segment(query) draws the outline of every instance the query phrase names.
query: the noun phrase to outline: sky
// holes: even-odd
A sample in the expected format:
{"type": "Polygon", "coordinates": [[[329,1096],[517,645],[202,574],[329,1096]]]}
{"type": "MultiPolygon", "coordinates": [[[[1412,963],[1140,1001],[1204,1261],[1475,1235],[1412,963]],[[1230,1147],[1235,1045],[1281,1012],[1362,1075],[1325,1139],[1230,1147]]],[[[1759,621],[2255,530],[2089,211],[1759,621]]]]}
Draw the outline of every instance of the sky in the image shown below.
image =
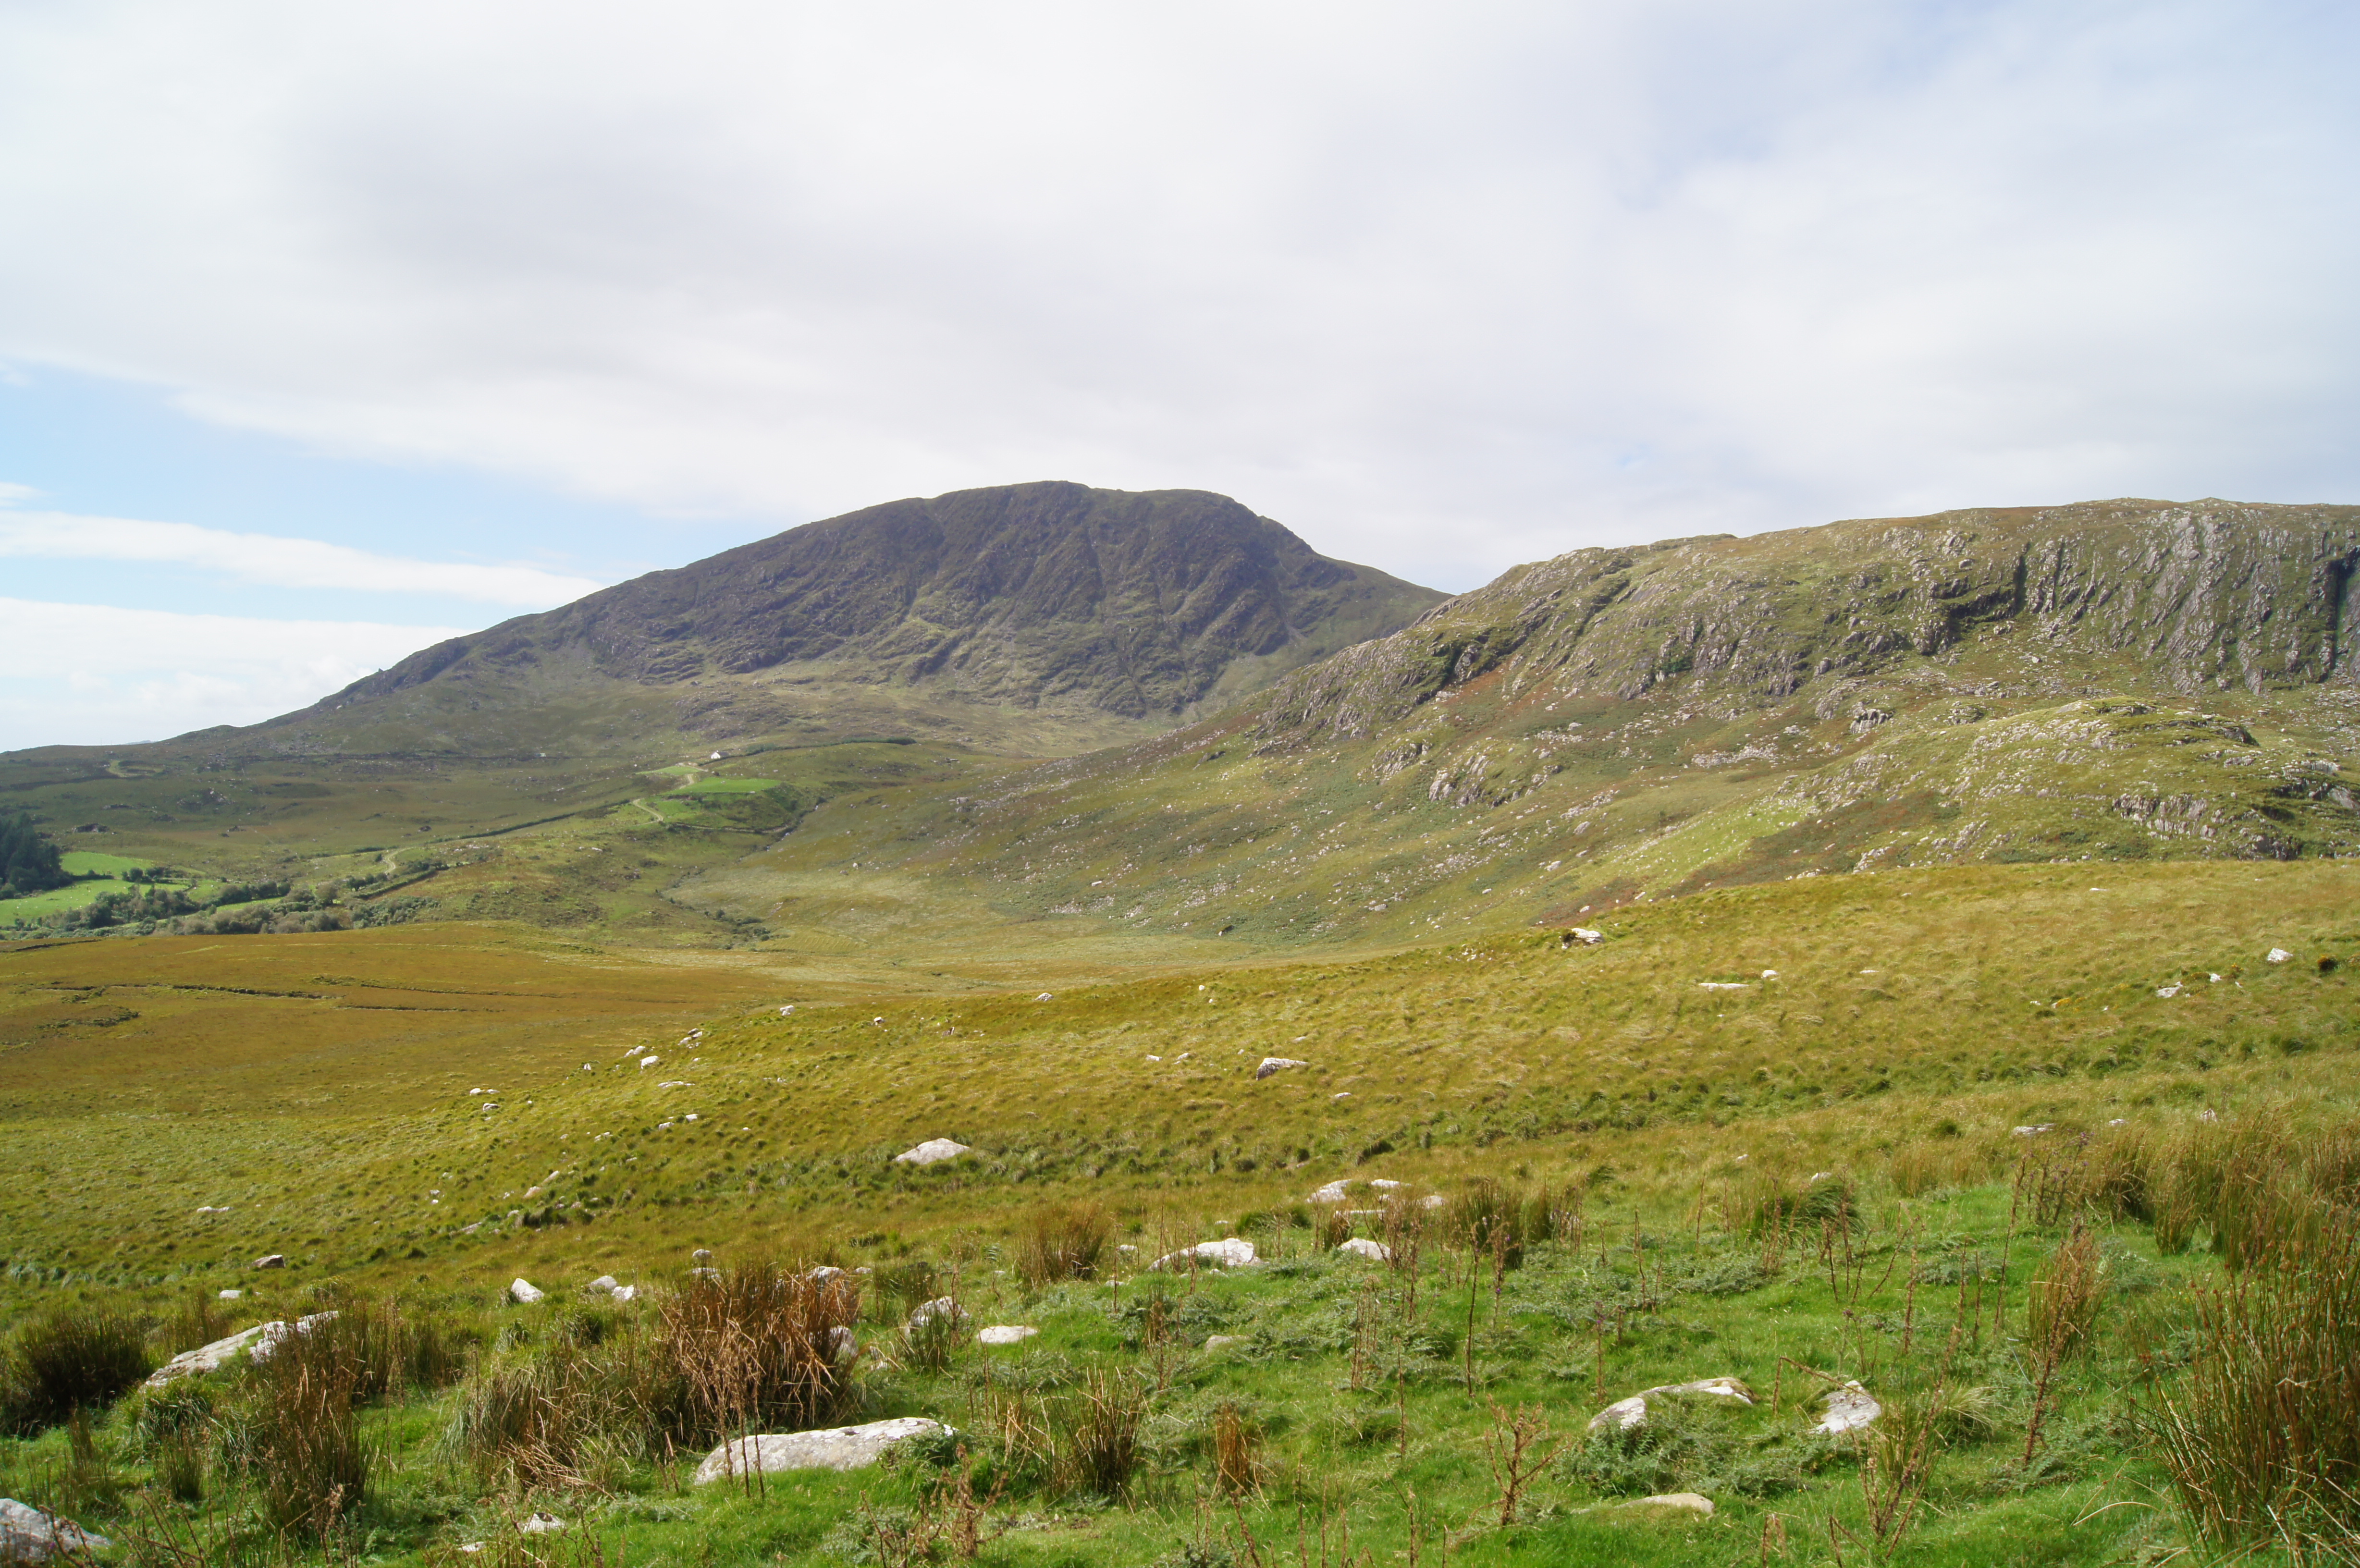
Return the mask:
{"type": "Polygon", "coordinates": [[[0,0],[0,747],[133,742],[286,712],[431,642],[811,520],[900,496],[1043,478],[1228,493],[1333,554],[1452,591],[1580,545],[2117,495],[2360,502],[2360,8],[2326,4],[1804,0],[1095,4],[404,4],[0,0]]]}

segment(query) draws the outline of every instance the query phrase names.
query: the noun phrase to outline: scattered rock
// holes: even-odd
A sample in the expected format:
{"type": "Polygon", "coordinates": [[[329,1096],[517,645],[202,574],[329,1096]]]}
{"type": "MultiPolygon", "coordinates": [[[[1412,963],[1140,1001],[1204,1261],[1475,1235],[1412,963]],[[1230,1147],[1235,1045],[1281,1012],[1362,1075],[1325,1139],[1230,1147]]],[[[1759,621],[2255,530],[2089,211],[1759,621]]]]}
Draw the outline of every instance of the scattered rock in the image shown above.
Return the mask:
{"type": "Polygon", "coordinates": [[[273,1253],[257,1259],[253,1267],[257,1269],[283,1269],[287,1266],[284,1255],[273,1253]]]}
{"type": "Polygon", "coordinates": [[[46,1562],[58,1555],[77,1555],[110,1547],[108,1539],[85,1530],[68,1519],[11,1498],[0,1498],[0,1562],[32,1563],[46,1562]]]}
{"type": "Polygon", "coordinates": [[[1699,988],[1721,990],[1743,989],[1751,988],[1750,983],[1731,983],[1699,982],[1699,988]]]}
{"type": "Polygon", "coordinates": [[[842,1269],[831,1266],[819,1266],[811,1269],[806,1276],[807,1279],[814,1285],[824,1286],[831,1281],[843,1276],[845,1272],[842,1269]]]}
{"type": "Polygon", "coordinates": [[[1253,1244],[1242,1238],[1231,1237],[1200,1243],[1168,1255],[1156,1260],[1153,1267],[1159,1269],[1173,1268],[1192,1259],[1222,1267],[1240,1267],[1253,1264],[1258,1260],[1253,1244]]]}
{"type": "Polygon", "coordinates": [[[1858,1381],[1849,1381],[1824,1396],[1828,1412],[1813,1429],[1815,1432],[1834,1434],[1866,1427],[1882,1416],[1882,1405],[1858,1381]]]}
{"type": "Polygon", "coordinates": [[[1619,1506],[1625,1508],[1661,1508],[1670,1510],[1682,1510],[1710,1518],[1715,1513],[1715,1506],[1710,1498],[1692,1492],[1655,1495],[1630,1501],[1619,1506]]]}
{"type": "Polygon", "coordinates": [[[1425,1196],[1418,1201],[1420,1207],[1429,1210],[1435,1210],[1445,1206],[1448,1201],[1444,1194],[1435,1193],[1425,1196]]]}
{"type": "Polygon", "coordinates": [[[739,1439],[717,1448],[700,1464],[691,1484],[701,1486],[735,1475],[810,1469],[846,1471],[875,1465],[891,1443],[953,1430],[927,1418],[904,1417],[855,1426],[783,1434],[765,1434],[739,1439]]]}
{"type": "Polygon", "coordinates": [[[266,1325],[257,1325],[224,1338],[177,1355],[148,1377],[147,1387],[160,1388],[180,1377],[215,1370],[233,1356],[245,1349],[263,1334],[266,1325]]]}
{"type": "Polygon", "coordinates": [[[1350,1181],[1340,1179],[1323,1185],[1309,1195],[1307,1202],[1317,1203],[1333,1203],[1347,1201],[1350,1181]]]}
{"type": "Polygon", "coordinates": [[[1338,1244],[1334,1251],[1351,1254],[1375,1261],[1389,1261],[1392,1256],[1390,1249],[1382,1244],[1367,1238],[1354,1237],[1338,1244]]]}
{"type": "Polygon", "coordinates": [[[619,1283],[612,1275],[603,1275],[588,1282],[585,1289],[593,1291],[602,1291],[611,1294],[617,1287],[619,1283]]]}
{"type": "Polygon", "coordinates": [[[640,1059],[638,1064],[640,1069],[644,1070],[656,1066],[661,1060],[658,1056],[650,1054],[640,1059]]]}
{"type": "Polygon", "coordinates": [[[718,1283],[722,1278],[721,1270],[709,1267],[697,1267],[692,1269],[689,1272],[692,1279],[702,1281],[718,1283]]]}
{"type": "Polygon", "coordinates": [[[530,1304],[544,1300],[544,1293],[519,1276],[513,1280],[508,1290],[508,1301],[518,1304],[530,1304]]]}
{"type": "Polygon", "coordinates": [[[1029,1325],[992,1325],[982,1329],[978,1335],[978,1343],[987,1345],[1005,1345],[1018,1344],[1039,1334],[1037,1327],[1029,1325]]]}
{"type": "Polygon", "coordinates": [[[711,1263],[713,1255],[710,1249],[700,1247],[694,1250],[691,1255],[692,1264],[698,1266],[705,1266],[711,1263]]]}
{"type": "Polygon", "coordinates": [[[2155,994],[2159,997],[2167,999],[2177,997],[2181,988],[2179,985],[2175,984],[2157,988],[2155,994]]]}
{"type": "Polygon", "coordinates": [[[1212,1334],[1205,1340],[1204,1348],[1207,1351],[1217,1351],[1230,1345],[1244,1343],[1244,1335],[1212,1334]]]}
{"type": "Polygon", "coordinates": [[[2055,1124],[2038,1124],[2039,1125],[2016,1127],[2012,1130],[2013,1135],[2021,1138],[2028,1138],[2041,1135],[2054,1130],[2055,1124]]]}
{"type": "Polygon", "coordinates": [[[218,1292],[218,1299],[224,1301],[235,1301],[243,1299],[245,1291],[239,1289],[224,1289],[218,1292]]]}
{"type": "Polygon", "coordinates": [[[519,1524],[520,1532],[530,1534],[552,1533],[564,1531],[568,1527],[566,1521],[555,1516],[543,1511],[536,1511],[519,1524]]]}
{"type": "Polygon", "coordinates": [[[1731,1399],[1748,1405],[1754,1403],[1752,1390],[1740,1380],[1727,1376],[1675,1385],[1656,1386],[1615,1402],[1591,1419],[1586,1429],[1593,1432],[1604,1429],[1626,1430],[1644,1423],[1650,1399],[1667,1398],[1700,1396],[1731,1399]]]}
{"type": "Polygon", "coordinates": [[[1602,931],[1593,929],[1575,927],[1568,930],[1564,935],[1563,945],[1569,947],[1576,944],[1590,945],[1601,944],[1604,939],[1602,931]]]}
{"type": "Polygon", "coordinates": [[[1257,1081],[1269,1077],[1280,1072],[1310,1066],[1306,1061],[1276,1057],[1266,1057],[1260,1063],[1254,1074],[1257,1081]]]}
{"type": "Polygon", "coordinates": [[[836,1366],[847,1366],[857,1360],[861,1352],[852,1328],[839,1324],[830,1328],[828,1338],[830,1357],[836,1366]]]}
{"type": "Polygon", "coordinates": [[[611,1294],[613,1300],[618,1303],[628,1303],[636,1300],[638,1292],[637,1287],[633,1285],[618,1285],[612,1290],[611,1294]]]}
{"type": "Polygon", "coordinates": [[[947,1138],[939,1138],[926,1140],[894,1157],[893,1162],[924,1166],[957,1158],[971,1151],[970,1147],[947,1138]]]}
{"type": "Polygon", "coordinates": [[[1054,994],[1049,992],[1043,992],[1036,996],[1036,1002],[1047,1002],[1054,999],[1054,994]]]}
{"type": "Polygon", "coordinates": [[[2276,964],[2289,961],[2293,956],[2292,953],[2280,948],[2273,947],[2267,955],[2267,962],[2276,964]]]}
{"type": "Polygon", "coordinates": [[[1405,1183],[1393,1180],[1377,1178],[1369,1180],[1367,1183],[1371,1188],[1382,1192],[1396,1190],[1402,1188],[1405,1183]]]}
{"type": "Polygon", "coordinates": [[[954,1297],[945,1296],[923,1302],[912,1311],[906,1325],[906,1332],[916,1334],[937,1321],[955,1322],[965,1321],[968,1315],[954,1297]]]}

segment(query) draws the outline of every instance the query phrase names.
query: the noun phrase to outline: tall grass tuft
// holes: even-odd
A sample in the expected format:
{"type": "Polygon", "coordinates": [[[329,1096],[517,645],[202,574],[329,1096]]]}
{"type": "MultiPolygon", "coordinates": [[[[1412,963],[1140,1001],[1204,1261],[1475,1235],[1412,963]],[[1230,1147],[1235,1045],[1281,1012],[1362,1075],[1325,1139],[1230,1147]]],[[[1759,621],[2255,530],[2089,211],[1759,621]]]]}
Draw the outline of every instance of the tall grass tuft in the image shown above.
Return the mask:
{"type": "Polygon", "coordinates": [[[1071,1488],[1108,1497],[1117,1497],[1128,1486],[1143,1460],[1139,1433],[1147,1410],[1147,1388],[1137,1376],[1121,1370],[1094,1369],[1087,1373],[1066,1407],[1058,1443],[1061,1479],[1071,1488]]]}
{"type": "Polygon", "coordinates": [[[121,1309],[82,1306],[56,1310],[20,1329],[0,1363],[0,1404],[11,1429],[30,1432],[66,1421],[78,1411],[102,1409],[147,1377],[153,1365],[142,1325],[121,1309]]]}
{"type": "Polygon", "coordinates": [[[1115,1230],[1113,1214],[1101,1204],[1090,1201],[1039,1207],[1028,1218],[1019,1240],[1016,1259],[1017,1271],[1027,1285],[1037,1288],[1044,1284],[1067,1279],[1095,1279],[1100,1259],[1115,1230]]]}
{"type": "Polygon", "coordinates": [[[2299,1560],[2344,1561],[2360,1529],[2360,1214],[2351,1203],[2349,1140],[2336,1137],[2289,1152],[2274,1180],[2249,1167],[2238,1150],[2225,1163],[2250,1184],[2223,1199],[2230,1240],[2223,1248],[2243,1266],[2217,1287],[2198,1289],[2198,1350],[2178,1388],[2166,1390],[2149,1419],[2184,1511],[2202,1539],[2226,1549],[2276,1541],[2299,1560]],[[2305,1175],[2334,1195],[2296,1190],[2305,1175]]]}
{"type": "Polygon", "coordinates": [[[837,1275],[822,1281],[757,1260],[692,1284],[662,1305],[656,1333],[660,1356],[680,1380],[682,1396],[673,1435],[697,1445],[719,1441],[726,1433],[748,1430],[798,1430],[830,1425],[851,1408],[857,1396],[847,1358],[840,1359],[859,1318],[859,1292],[852,1276],[837,1275]]]}
{"type": "Polygon", "coordinates": [[[322,1538],[364,1499],[371,1465],[360,1435],[355,1410],[363,1367],[344,1336],[317,1331],[289,1334],[253,1370],[251,1462],[257,1474],[266,1514],[274,1528],[298,1537],[322,1538]]]}
{"type": "Polygon", "coordinates": [[[652,1424],[645,1393],[649,1381],[624,1345],[590,1349],[562,1342],[537,1356],[488,1369],[466,1388],[446,1441],[486,1480],[509,1484],[520,1490],[569,1489],[592,1485],[611,1456],[644,1446],[652,1424]]]}

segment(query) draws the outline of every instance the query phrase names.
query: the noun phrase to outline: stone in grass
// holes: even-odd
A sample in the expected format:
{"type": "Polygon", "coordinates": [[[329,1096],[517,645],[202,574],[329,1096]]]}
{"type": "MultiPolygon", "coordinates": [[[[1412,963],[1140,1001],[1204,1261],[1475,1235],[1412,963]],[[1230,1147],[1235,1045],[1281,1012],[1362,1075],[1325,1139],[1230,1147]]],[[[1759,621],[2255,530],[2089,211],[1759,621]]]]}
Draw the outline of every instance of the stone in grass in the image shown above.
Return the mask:
{"type": "Polygon", "coordinates": [[[1348,1179],[1338,1179],[1322,1186],[1310,1194],[1307,1201],[1316,1203],[1336,1203],[1347,1201],[1350,1183],[1348,1179]]]}
{"type": "Polygon", "coordinates": [[[904,1417],[855,1426],[782,1434],[765,1434],[738,1439],[715,1450],[699,1465],[691,1483],[699,1486],[734,1476],[809,1469],[845,1471],[873,1465],[894,1443],[951,1432],[945,1424],[926,1418],[904,1417]]]}
{"type": "Polygon", "coordinates": [[[610,1292],[612,1299],[618,1303],[628,1303],[635,1301],[638,1292],[635,1285],[617,1285],[610,1292]]]}
{"type": "Polygon", "coordinates": [[[518,1304],[531,1304],[543,1301],[545,1293],[519,1276],[512,1281],[507,1292],[509,1301],[518,1304]]]}
{"type": "Polygon", "coordinates": [[[1727,1376],[1675,1385],[1656,1386],[1612,1404],[1590,1420],[1586,1430],[1594,1432],[1605,1429],[1626,1430],[1644,1423],[1650,1399],[1698,1396],[1731,1399],[1750,1406],[1754,1401],[1752,1390],[1740,1380],[1727,1376]]]}
{"type": "Polygon", "coordinates": [[[183,1377],[213,1371],[262,1335],[266,1325],[257,1325],[197,1348],[178,1354],[147,1378],[147,1387],[160,1388],[183,1377]]]}
{"type": "Polygon", "coordinates": [[[273,1253],[257,1258],[252,1267],[257,1269],[283,1269],[287,1266],[284,1255],[273,1253]]]}
{"type": "Polygon", "coordinates": [[[38,1563],[59,1557],[80,1559],[86,1552],[107,1549],[112,1544],[108,1539],[85,1530],[69,1519],[11,1498],[0,1498],[0,1563],[38,1563]]]}
{"type": "Polygon", "coordinates": [[[1245,1343],[1245,1336],[1240,1335],[1215,1334],[1207,1336],[1203,1347],[1208,1352],[1216,1352],[1231,1345],[1245,1343]]]}
{"type": "Polygon", "coordinates": [[[560,1518],[543,1511],[536,1511],[519,1524],[519,1530],[523,1533],[533,1534],[563,1532],[568,1527],[567,1522],[560,1518]]]}
{"type": "Polygon", "coordinates": [[[893,1162],[924,1166],[958,1158],[971,1151],[969,1147],[947,1138],[937,1138],[926,1140],[894,1157],[893,1162]]]}
{"type": "Polygon", "coordinates": [[[1716,1508],[1710,1499],[1694,1492],[1683,1492],[1651,1496],[1619,1505],[1622,1508],[1631,1509],[1646,1508],[1690,1512],[1705,1518],[1712,1518],[1716,1508]]]}
{"type": "Polygon", "coordinates": [[[938,1321],[952,1323],[964,1321],[969,1316],[954,1297],[945,1296],[923,1302],[912,1311],[906,1326],[906,1332],[913,1334],[922,1332],[938,1321]]]}
{"type": "Polygon", "coordinates": [[[1817,1433],[1835,1434],[1867,1427],[1882,1416],[1882,1404],[1857,1381],[1849,1381],[1824,1395],[1828,1413],[1812,1429],[1817,1433]]]}
{"type": "Polygon", "coordinates": [[[1171,1269],[1193,1261],[1222,1267],[1242,1267],[1254,1264],[1258,1258],[1253,1243],[1242,1238],[1232,1237],[1200,1243],[1158,1258],[1152,1267],[1158,1269],[1171,1269]]]}
{"type": "Polygon", "coordinates": [[[612,1275],[602,1275],[587,1283],[584,1288],[587,1290],[610,1294],[618,1287],[619,1283],[612,1275]]]}
{"type": "Polygon", "coordinates": [[[1381,1262],[1389,1261],[1393,1255],[1384,1244],[1367,1238],[1354,1237],[1338,1244],[1334,1250],[1381,1262]]]}
{"type": "Polygon", "coordinates": [[[1280,1072],[1306,1067],[1311,1064],[1302,1060],[1275,1057],[1265,1057],[1257,1067],[1254,1076],[1257,1081],[1267,1078],[1280,1072]]]}
{"type": "Polygon", "coordinates": [[[986,1345],[1007,1345],[1018,1344],[1035,1335],[1040,1332],[1037,1327],[1029,1325],[991,1325],[984,1328],[978,1334],[978,1343],[986,1345]]]}

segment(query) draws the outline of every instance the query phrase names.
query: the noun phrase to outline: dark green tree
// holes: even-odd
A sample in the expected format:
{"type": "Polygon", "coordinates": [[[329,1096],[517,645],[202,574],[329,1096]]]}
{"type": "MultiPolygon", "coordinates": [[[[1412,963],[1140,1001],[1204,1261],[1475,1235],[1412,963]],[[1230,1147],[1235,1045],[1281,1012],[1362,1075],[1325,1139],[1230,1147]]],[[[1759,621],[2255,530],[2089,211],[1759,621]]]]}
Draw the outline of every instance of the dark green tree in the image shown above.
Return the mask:
{"type": "Polygon", "coordinates": [[[21,896],[63,886],[71,879],[63,867],[59,849],[38,833],[29,815],[19,813],[13,821],[0,817],[0,898],[21,896]]]}

